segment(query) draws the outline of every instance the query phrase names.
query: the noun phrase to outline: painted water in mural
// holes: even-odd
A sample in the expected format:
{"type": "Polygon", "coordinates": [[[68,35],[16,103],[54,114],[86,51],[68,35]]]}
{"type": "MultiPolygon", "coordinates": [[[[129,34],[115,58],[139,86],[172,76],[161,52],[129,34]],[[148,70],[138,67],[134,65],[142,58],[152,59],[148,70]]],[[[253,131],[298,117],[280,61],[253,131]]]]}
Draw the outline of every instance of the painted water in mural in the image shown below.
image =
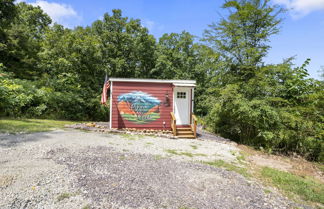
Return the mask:
{"type": "Polygon", "coordinates": [[[122,94],[118,96],[118,108],[119,112],[124,119],[132,122],[138,124],[145,124],[156,120],[160,118],[160,107],[161,101],[151,95],[141,91],[133,91],[128,93],[122,94]]]}

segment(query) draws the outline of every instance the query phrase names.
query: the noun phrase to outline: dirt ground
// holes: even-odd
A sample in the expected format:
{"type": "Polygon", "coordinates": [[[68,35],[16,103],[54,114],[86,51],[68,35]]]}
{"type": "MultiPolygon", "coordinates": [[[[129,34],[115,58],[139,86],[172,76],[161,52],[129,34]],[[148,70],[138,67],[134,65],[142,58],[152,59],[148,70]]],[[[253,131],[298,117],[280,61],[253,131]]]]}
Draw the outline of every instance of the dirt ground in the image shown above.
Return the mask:
{"type": "Polygon", "coordinates": [[[254,150],[244,145],[239,145],[238,148],[247,154],[247,161],[251,162],[251,165],[260,166],[265,166],[277,169],[282,171],[286,171],[301,176],[309,176],[313,177],[323,183],[324,183],[324,173],[317,167],[312,163],[300,157],[294,157],[296,158],[291,157],[276,155],[267,154],[260,151],[254,150]]]}

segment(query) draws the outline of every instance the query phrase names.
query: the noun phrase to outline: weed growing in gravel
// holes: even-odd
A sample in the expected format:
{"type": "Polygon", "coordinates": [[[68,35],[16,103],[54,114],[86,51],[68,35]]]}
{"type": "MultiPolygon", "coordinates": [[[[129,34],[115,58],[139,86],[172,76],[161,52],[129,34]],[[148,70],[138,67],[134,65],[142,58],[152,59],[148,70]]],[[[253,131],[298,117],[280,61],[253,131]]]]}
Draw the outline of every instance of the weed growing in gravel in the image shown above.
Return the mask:
{"type": "Polygon", "coordinates": [[[240,167],[236,165],[229,163],[226,162],[222,160],[215,160],[217,161],[213,161],[209,162],[205,161],[202,163],[216,167],[220,167],[224,168],[229,171],[233,171],[240,174],[245,177],[249,177],[252,175],[250,175],[245,167],[240,167]]]}
{"type": "Polygon", "coordinates": [[[190,145],[192,148],[193,149],[195,150],[199,148],[198,147],[197,145],[190,145]]]}
{"type": "Polygon", "coordinates": [[[303,199],[307,201],[318,202],[324,205],[324,184],[321,183],[309,177],[302,177],[286,172],[267,167],[263,167],[261,171],[261,176],[277,187],[285,192],[290,196],[293,194],[299,196],[303,199]]]}
{"type": "Polygon", "coordinates": [[[149,142],[147,142],[146,145],[153,145],[155,143],[149,142]]]}
{"type": "Polygon", "coordinates": [[[232,150],[230,150],[230,153],[234,156],[236,156],[236,152],[232,150]]]}
{"type": "Polygon", "coordinates": [[[161,155],[154,155],[154,159],[156,160],[160,160],[166,158],[161,155]]]}
{"type": "Polygon", "coordinates": [[[121,137],[128,140],[138,140],[144,138],[144,136],[142,135],[137,135],[125,134],[121,134],[121,137]]]}
{"type": "Polygon", "coordinates": [[[180,155],[189,157],[200,156],[207,156],[206,154],[198,153],[182,152],[176,151],[178,150],[170,149],[166,149],[168,150],[164,150],[167,152],[174,155],[180,155]]]}
{"type": "Polygon", "coordinates": [[[319,163],[315,163],[315,166],[322,172],[324,172],[324,164],[319,163]]]}
{"type": "Polygon", "coordinates": [[[245,158],[245,156],[243,152],[238,152],[231,150],[230,153],[234,156],[235,156],[238,162],[243,165],[246,165],[245,158]]]}
{"type": "Polygon", "coordinates": [[[71,197],[72,196],[74,195],[71,193],[63,193],[61,194],[57,197],[58,202],[59,201],[62,201],[63,200],[71,197]]]}
{"type": "Polygon", "coordinates": [[[85,205],[87,206],[82,207],[82,209],[90,209],[90,205],[85,205]]]}
{"type": "Polygon", "coordinates": [[[245,156],[244,155],[240,153],[240,155],[237,155],[236,158],[240,163],[241,161],[241,163],[245,161],[245,156]]]}

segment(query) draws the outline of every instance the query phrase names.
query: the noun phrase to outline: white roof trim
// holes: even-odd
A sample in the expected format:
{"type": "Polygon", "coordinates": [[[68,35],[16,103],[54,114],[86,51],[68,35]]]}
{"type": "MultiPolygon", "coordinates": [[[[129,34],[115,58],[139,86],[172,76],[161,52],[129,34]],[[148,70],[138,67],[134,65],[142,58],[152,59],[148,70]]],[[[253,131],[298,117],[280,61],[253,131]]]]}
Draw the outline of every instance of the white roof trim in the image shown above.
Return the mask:
{"type": "Polygon", "coordinates": [[[194,87],[197,85],[193,84],[187,84],[177,83],[173,83],[174,86],[183,87],[194,87]]]}
{"type": "Polygon", "coordinates": [[[109,81],[113,81],[128,82],[142,82],[159,83],[173,83],[173,84],[178,86],[182,84],[182,85],[185,84],[193,86],[195,86],[196,82],[195,80],[172,80],[154,79],[141,79],[123,78],[109,78],[109,81]]]}

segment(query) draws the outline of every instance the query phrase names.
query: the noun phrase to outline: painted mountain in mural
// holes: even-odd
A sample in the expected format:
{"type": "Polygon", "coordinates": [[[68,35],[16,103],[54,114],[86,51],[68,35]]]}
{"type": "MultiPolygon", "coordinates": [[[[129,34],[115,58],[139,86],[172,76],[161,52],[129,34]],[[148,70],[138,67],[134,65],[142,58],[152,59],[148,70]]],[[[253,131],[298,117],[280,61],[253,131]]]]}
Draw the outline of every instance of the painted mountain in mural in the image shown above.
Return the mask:
{"type": "Polygon", "coordinates": [[[137,124],[143,124],[148,123],[154,121],[159,118],[160,118],[160,113],[159,109],[161,101],[151,95],[141,91],[133,91],[128,93],[122,94],[118,96],[118,108],[119,112],[123,118],[129,121],[133,122],[137,124]]]}
{"type": "Polygon", "coordinates": [[[126,103],[128,102],[122,101],[118,103],[118,109],[121,115],[122,114],[135,114],[135,112],[130,108],[130,104],[126,103]]]}

